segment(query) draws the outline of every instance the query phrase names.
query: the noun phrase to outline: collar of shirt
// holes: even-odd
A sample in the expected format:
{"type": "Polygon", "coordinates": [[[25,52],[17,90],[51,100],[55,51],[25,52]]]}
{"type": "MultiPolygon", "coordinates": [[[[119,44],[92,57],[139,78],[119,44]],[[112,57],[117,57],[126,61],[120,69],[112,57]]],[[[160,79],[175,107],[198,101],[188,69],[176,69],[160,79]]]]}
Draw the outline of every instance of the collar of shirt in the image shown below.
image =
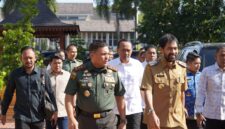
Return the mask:
{"type": "Polygon", "coordinates": [[[65,62],[69,62],[76,63],[76,59],[73,60],[65,59],[65,62]]]}
{"type": "Polygon", "coordinates": [[[91,72],[92,71],[96,73],[106,73],[107,71],[107,66],[100,68],[98,68],[94,67],[94,66],[90,60],[86,65],[86,68],[89,69],[87,70],[91,72]]]}
{"type": "MultiPolygon", "coordinates": [[[[36,67],[35,66],[31,74],[35,74],[39,72],[38,68],[36,67]]],[[[21,67],[22,72],[27,74],[25,68],[23,67],[21,67]]]]}
{"type": "MultiPolygon", "coordinates": [[[[58,73],[56,74],[51,70],[53,69],[50,69],[49,72],[51,75],[58,75],[58,73]]],[[[61,70],[59,74],[60,75],[64,74],[63,73],[63,70],[61,70]]]]}
{"type": "Polygon", "coordinates": [[[187,70],[187,74],[190,75],[197,75],[201,73],[202,72],[197,71],[196,73],[192,73],[191,71],[187,70]]]}
{"type": "Polygon", "coordinates": [[[115,64],[120,65],[132,65],[132,64],[131,61],[132,63],[132,58],[129,58],[129,62],[127,63],[122,63],[119,57],[115,59],[114,58],[115,64]]]}
{"type": "Polygon", "coordinates": [[[159,60],[161,60],[161,65],[162,63],[163,68],[175,69],[177,64],[175,61],[173,64],[169,64],[169,62],[164,58],[166,57],[163,57],[159,60]]]}
{"type": "Polygon", "coordinates": [[[216,62],[214,66],[216,70],[223,72],[224,72],[224,70],[220,68],[217,62],[216,62]]]}

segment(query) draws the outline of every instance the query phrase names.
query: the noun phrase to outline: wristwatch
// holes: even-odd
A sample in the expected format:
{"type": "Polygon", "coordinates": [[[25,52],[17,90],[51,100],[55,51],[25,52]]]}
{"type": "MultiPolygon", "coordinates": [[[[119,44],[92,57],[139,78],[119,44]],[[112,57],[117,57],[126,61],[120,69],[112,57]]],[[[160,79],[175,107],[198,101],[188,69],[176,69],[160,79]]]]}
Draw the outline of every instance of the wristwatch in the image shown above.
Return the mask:
{"type": "Polygon", "coordinates": [[[120,123],[128,124],[127,123],[127,119],[125,118],[120,118],[120,123]]]}
{"type": "Polygon", "coordinates": [[[146,110],[147,115],[151,114],[153,112],[155,112],[153,111],[155,110],[150,108],[146,110]]]}

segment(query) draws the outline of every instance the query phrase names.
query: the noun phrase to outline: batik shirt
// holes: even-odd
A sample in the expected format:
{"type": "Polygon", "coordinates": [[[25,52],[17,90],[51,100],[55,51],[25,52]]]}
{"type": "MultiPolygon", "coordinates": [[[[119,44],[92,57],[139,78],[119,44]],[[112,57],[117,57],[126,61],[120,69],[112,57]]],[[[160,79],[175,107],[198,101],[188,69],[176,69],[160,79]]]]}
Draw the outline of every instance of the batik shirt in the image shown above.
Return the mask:
{"type": "Polygon", "coordinates": [[[188,117],[194,118],[195,114],[195,103],[197,90],[198,86],[198,82],[200,78],[200,74],[202,73],[198,72],[194,74],[188,71],[187,74],[188,88],[185,92],[185,108],[186,108],[188,113],[188,117]]]}

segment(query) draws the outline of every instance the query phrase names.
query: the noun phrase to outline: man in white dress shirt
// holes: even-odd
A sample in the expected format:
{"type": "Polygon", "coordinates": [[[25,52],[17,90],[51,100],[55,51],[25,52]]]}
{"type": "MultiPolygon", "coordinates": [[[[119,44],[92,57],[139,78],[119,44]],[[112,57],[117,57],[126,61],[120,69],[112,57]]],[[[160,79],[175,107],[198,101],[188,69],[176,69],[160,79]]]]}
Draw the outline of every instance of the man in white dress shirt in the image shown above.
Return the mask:
{"type": "Polygon", "coordinates": [[[157,51],[155,46],[154,45],[150,45],[146,47],[145,57],[145,61],[143,63],[142,61],[143,68],[144,66],[144,69],[147,64],[151,64],[154,63],[154,62],[157,58],[157,51]]]}
{"type": "Polygon", "coordinates": [[[58,107],[57,121],[54,122],[56,123],[49,122],[51,121],[46,121],[46,129],[56,129],[56,124],[58,127],[58,129],[68,129],[68,120],[66,111],[65,106],[65,96],[64,92],[70,77],[70,73],[62,69],[63,62],[62,58],[58,55],[56,55],[51,58],[50,66],[52,67],[48,71],[50,77],[52,88],[53,91],[56,99],[57,109],[58,107]]]}
{"type": "MultiPolygon", "coordinates": [[[[119,55],[119,57],[110,61],[109,64],[110,65],[118,69],[119,76],[126,90],[125,96],[126,110],[127,125],[127,129],[140,129],[141,120],[142,106],[142,99],[140,89],[143,74],[143,70],[144,70],[142,65],[138,60],[131,58],[132,48],[132,43],[124,39],[123,39],[118,42],[117,47],[117,51],[119,55]]],[[[116,109],[116,113],[118,114],[118,112],[116,109]]]]}
{"type": "Polygon", "coordinates": [[[204,122],[202,121],[206,121],[206,128],[204,129],[225,129],[225,46],[220,46],[216,51],[216,63],[203,69],[200,79],[200,81],[198,91],[196,98],[196,104],[195,102],[197,113],[196,112],[197,117],[197,121],[199,126],[204,122]]]}

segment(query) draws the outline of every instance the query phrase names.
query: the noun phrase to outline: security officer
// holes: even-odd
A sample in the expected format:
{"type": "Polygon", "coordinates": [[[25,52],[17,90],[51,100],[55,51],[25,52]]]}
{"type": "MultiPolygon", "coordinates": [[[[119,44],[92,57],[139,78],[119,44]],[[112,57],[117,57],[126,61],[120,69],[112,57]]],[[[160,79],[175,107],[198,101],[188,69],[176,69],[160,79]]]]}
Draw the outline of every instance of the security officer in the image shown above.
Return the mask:
{"type": "Polygon", "coordinates": [[[78,125],[80,129],[116,129],[117,118],[113,112],[112,109],[117,105],[121,118],[120,121],[119,129],[126,129],[125,107],[125,103],[124,98],[125,90],[119,78],[116,70],[107,65],[106,65],[108,61],[109,55],[108,56],[109,51],[108,46],[103,42],[97,42],[91,44],[89,48],[91,60],[88,62],[80,66],[73,69],[70,79],[65,90],[66,95],[65,99],[65,103],[69,121],[69,129],[78,129],[78,125]],[[73,111],[73,97],[76,96],[77,100],[76,117],[73,111]]]}
{"type": "Polygon", "coordinates": [[[76,59],[77,55],[77,48],[74,44],[70,44],[66,49],[67,58],[66,59],[63,63],[63,69],[69,72],[70,72],[74,69],[73,68],[78,66],[82,64],[83,62],[80,60],[76,59]]]}
{"type": "Polygon", "coordinates": [[[141,88],[144,92],[146,108],[145,116],[145,120],[147,123],[149,129],[186,129],[185,113],[184,102],[184,92],[187,88],[186,71],[186,64],[176,60],[176,57],[178,53],[178,47],[177,43],[178,43],[177,39],[174,35],[170,34],[166,34],[160,38],[159,44],[161,48],[161,52],[163,56],[154,64],[152,66],[148,65],[146,66],[144,74],[141,88]]]}
{"type": "Polygon", "coordinates": [[[1,120],[3,125],[5,124],[7,119],[6,118],[7,111],[11,102],[14,92],[16,93],[16,100],[14,108],[15,115],[14,113],[15,123],[15,129],[43,129],[44,123],[44,117],[45,111],[44,113],[43,98],[44,98],[42,80],[46,83],[45,84],[44,86],[56,110],[51,120],[55,120],[55,116],[57,116],[57,107],[56,102],[53,91],[52,92],[51,86],[51,82],[49,77],[45,70],[43,71],[35,65],[36,59],[35,49],[29,46],[26,46],[21,49],[21,58],[22,66],[12,71],[9,76],[8,81],[4,95],[2,103],[2,113],[1,120]],[[45,75],[43,80],[42,77],[41,79],[43,73],[45,75]]]}

